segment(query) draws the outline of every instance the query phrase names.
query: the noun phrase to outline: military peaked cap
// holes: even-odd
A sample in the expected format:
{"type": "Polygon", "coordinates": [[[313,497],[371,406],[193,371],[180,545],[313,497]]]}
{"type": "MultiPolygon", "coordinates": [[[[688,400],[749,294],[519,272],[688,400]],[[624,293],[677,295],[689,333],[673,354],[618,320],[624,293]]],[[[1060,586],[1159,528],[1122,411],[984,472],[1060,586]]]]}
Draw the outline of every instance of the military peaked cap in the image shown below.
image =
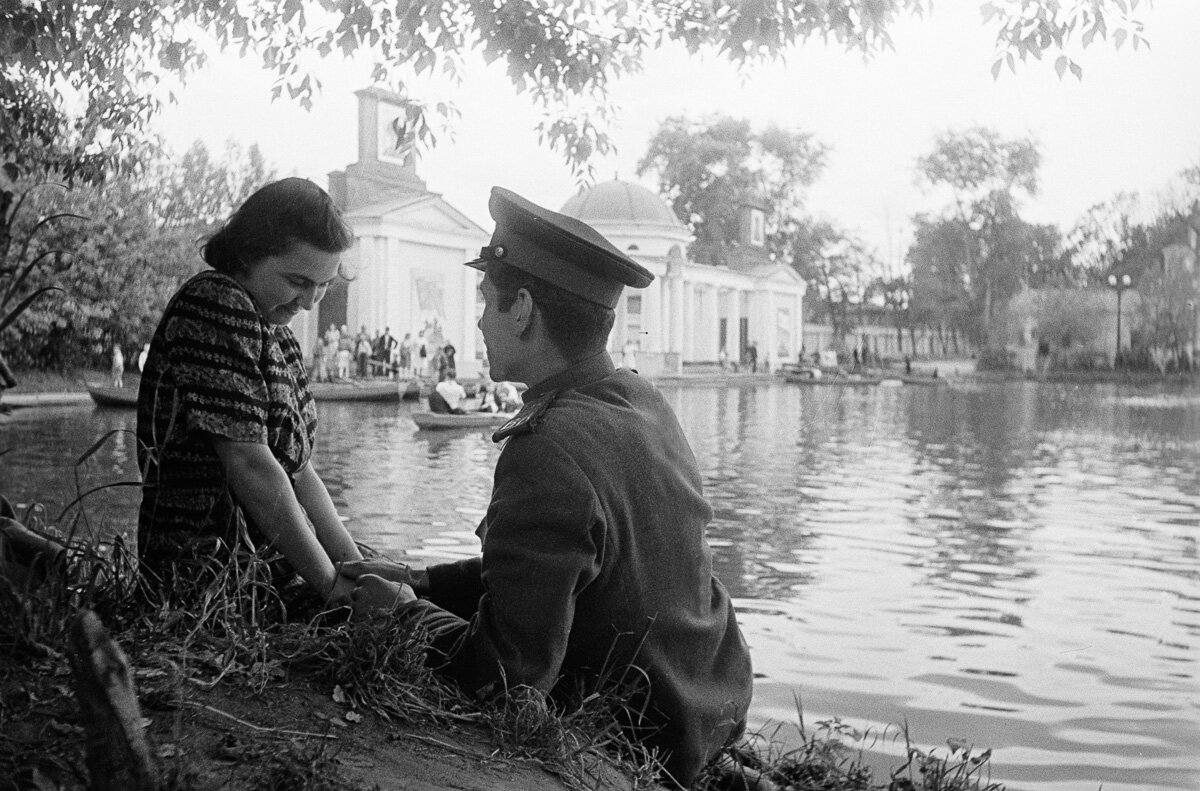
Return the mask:
{"type": "Polygon", "coordinates": [[[483,271],[489,261],[501,261],[587,300],[611,309],[617,305],[624,285],[643,289],[654,279],[651,273],[620,251],[597,231],[582,221],[541,207],[504,188],[492,187],[488,209],[496,224],[489,245],[481,249],[480,257],[466,264],[483,271]]]}

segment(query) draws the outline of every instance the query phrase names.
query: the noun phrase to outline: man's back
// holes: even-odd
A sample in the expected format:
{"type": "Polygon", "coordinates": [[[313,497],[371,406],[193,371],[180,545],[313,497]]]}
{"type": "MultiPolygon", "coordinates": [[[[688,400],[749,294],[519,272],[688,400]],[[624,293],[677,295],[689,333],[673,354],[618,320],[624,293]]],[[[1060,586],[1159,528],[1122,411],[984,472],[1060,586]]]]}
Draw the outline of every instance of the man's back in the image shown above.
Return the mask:
{"type": "MultiPolygon", "coordinates": [[[[495,680],[499,664],[509,685],[526,684],[548,691],[581,681],[596,681],[606,671],[637,665],[650,683],[648,726],[661,730],[645,739],[670,753],[666,766],[686,783],[743,719],[751,696],[750,659],[725,590],[714,578],[704,532],[711,515],[692,453],[673,413],[655,389],[630,371],[615,371],[605,356],[604,365],[578,366],[580,377],[561,390],[528,400],[520,416],[536,415],[511,436],[498,461],[491,503],[481,527],[483,591],[475,626],[451,663],[454,673],[471,689],[495,680]]],[[[434,603],[438,603],[439,570],[430,569],[434,603]]]]}

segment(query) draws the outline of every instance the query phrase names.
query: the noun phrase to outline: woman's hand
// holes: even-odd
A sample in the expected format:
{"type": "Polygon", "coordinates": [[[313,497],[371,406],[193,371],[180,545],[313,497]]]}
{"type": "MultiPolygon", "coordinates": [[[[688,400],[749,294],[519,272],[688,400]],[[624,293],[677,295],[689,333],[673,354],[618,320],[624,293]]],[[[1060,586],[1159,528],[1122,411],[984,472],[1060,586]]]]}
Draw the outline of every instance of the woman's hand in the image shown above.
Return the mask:
{"type": "Polygon", "coordinates": [[[351,595],[356,585],[356,581],[347,577],[341,576],[336,577],[325,603],[329,608],[351,605],[351,595]]]}
{"type": "Polygon", "coordinates": [[[404,564],[380,558],[366,560],[348,561],[338,565],[339,576],[355,580],[365,575],[374,575],[391,582],[409,585],[417,595],[425,595],[429,593],[428,574],[422,570],[415,570],[404,564]]]}
{"type": "Polygon", "coordinates": [[[386,580],[376,574],[364,574],[357,579],[356,585],[350,594],[352,605],[352,619],[357,622],[365,621],[388,616],[398,605],[418,600],[411,587],[405,584],[386,580]]]}

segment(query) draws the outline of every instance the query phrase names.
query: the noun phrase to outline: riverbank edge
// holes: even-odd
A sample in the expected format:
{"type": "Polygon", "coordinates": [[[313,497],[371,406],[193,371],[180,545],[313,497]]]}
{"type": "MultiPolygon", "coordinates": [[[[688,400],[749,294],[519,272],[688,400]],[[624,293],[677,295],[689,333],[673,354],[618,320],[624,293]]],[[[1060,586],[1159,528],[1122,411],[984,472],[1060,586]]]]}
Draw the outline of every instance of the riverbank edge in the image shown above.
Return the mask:
{"type": "MultiPolygon", "coordinates": [[[[974,360],[949,360],[925,361],[913,365],[913,373],[925,375],[935,374],[948,383],[971,383],[990,384],[1028,381],[1065,384],[1093,384],[1110,383],[1135,386],[1200,386],[1200,373],[1159,374],[1154,372],[1124,371],[1046,372],[974,371],[974,360]]],[[[23,383],[10,390],[0,390],[0,408],[25,408],[43,406],[66,406],[89,402],[90,398],[85,386],[89,382],[106,382],[105,373],[98,371],[86,371],[75,374],[52,377],[39,376],[30,386],[22,381],[23,372],[18,372],[17,377],[23,383]],[[41,389],[38,385],[47,385],[53,389],[41,389]]],[[[676,386],[699,385],[720,385],[735,386],[765,384],[782,381],[780,372],[712,372],[668,374],[647,377],[657,385],[676,386]]],[[[138,378],[134,374],[126,387],[136,390],[138,378]]],[[[882,374],[895,373],[887,369],[880,369],[882,374]]]]}

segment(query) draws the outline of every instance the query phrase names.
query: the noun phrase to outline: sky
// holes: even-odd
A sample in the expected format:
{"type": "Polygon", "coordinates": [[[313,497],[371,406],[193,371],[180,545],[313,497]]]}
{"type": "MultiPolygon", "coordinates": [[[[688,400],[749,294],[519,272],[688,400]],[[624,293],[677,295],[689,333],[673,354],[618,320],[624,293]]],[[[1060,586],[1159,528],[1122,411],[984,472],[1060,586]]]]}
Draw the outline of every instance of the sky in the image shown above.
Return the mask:
{"type": "MultiPolygon", "coordinates": [[[[618,153],[594,160],[599,181],[617,177],[656,189],[652,174],[638,178],[635,167],[663,118],[678,115],[699,118],[718,112],[749,120],[756,129],[771,123],[812,133],[830,149],[825,170],[807,194],[809,211],[844,227],[874,247],[882,263],[898,267],[911,236],[912,215],[944,208],[945,196],[928,193],[917,183],[914,165],[941,132],[983,125],[1008,138],[1032,136],[1042,150],[1041,191],[1022,206],[1025,219],[1069,229],[1090,207],[1123,191],[1140,193],[1150,203],[1186,168],[1200,163],[1200,0],[1158,0],[1140,9],[1150,50],[1101,42],[1071,53],[1083,67],[1083,80],[1056,77],[1053,54],[991,77],[995,34],[983,25],[976,0],[939,0],[926,18],[904,18],[892,30],[894,49],[866,60],[837,46],[812,41],[788,52],[783,62],[760,65],[741,75],[719,56],[689,57],[681,48],[652,53],[641,73],[622,78],[609,87],[619,114],[610,128],[618,153]]],[[[178,152],[199,138],[216,151],[228,140],[258,144],[279,175],[301,175],[325,185],[328,172],[343,169],[357,158],[356,90],[368,86],[369,66],[330,58],[316,68],[324,87],[308,112],[286,98],[270,101],[271,77],[255,60],[220,54],[182,88],[155,126],[178,152]]],[[[505,186],[542,205],[557,210],[579,188],[560,155],[537,143],[535,128],[543,112],[509,86],[502,67],[469,58],[465,83],[452,89],[415,85],[410,95],[453,99],[461,112],[450,139],[423,153],[416,169],[428,186],[488,231],[487,199],[491,185],[505,186]]]]}

